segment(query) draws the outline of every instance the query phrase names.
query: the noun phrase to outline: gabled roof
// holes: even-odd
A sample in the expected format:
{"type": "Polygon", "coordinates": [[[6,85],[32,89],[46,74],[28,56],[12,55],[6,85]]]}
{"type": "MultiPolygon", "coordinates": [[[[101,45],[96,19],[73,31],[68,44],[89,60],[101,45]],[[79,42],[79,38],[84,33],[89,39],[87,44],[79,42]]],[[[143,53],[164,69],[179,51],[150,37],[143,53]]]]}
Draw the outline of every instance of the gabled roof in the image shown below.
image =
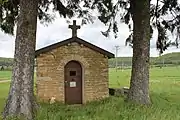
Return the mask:
{"type": "Polygon", "coordinates": [[[60,47],[64,45],[67,45],[68,43],[75,42],[82,44],[87,47],[93,49],[93,50],[105,55],[109,58],[114,58],[114,54],[103,49],[88,42],[80,38],[76,37],[73,37],[62,41],[48,46],[35,51],[35,57],[39,56],[41,54],[49,51],[58,47],[60,47]]]}

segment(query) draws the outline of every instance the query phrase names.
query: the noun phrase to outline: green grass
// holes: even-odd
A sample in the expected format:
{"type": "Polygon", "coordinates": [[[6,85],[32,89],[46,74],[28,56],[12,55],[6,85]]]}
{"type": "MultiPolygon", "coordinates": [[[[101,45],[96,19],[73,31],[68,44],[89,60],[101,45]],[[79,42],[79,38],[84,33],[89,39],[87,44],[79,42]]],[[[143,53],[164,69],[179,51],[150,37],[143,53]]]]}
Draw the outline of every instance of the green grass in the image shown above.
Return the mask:
{"type": "Polygon", "coordinates": [[[11,78],[11,73],[12,75],[11,71],[0,71],[0,81],[3,80],[10,80],[11,78]]]}
{"type": "MultiPolygon", "coordinates": [[[[179,115],[180,107],[180,95],[179,97],[180,89],[180,68],[172,67],[162,68],[164,69],[154,68],[150,70],[150,94],[152,105],[148,106],[141,106],[128,103],[124,102],[123,98],[119,97],[111,97],[102,101],[98,101],[92,102],[82,106],[66,106],[62,104],[58,103],[53,105],[41,104],[41,108],[37,116],[37,120],[71,120],[180,120],[180,113],[179,115]]],[[[118,87],[129,86],[129,83],[131,70],[126,70],[122,71],[120,70],[117,72],[111,68],[109,72],[110,83],[110,87],[118,87]]],[[[0,101],[0,108],[3,108],[3,105],[7,96],[9,84],[7,83],[0,83],[0,94],[1,92],[0,101]]]]}
{"type": "Polygon", "coordinates": [[[9,82],[5,83],[0,83],[0,112],[1,112],[4,106],[3,106],[7,97],[9,88],[9,82]]]}

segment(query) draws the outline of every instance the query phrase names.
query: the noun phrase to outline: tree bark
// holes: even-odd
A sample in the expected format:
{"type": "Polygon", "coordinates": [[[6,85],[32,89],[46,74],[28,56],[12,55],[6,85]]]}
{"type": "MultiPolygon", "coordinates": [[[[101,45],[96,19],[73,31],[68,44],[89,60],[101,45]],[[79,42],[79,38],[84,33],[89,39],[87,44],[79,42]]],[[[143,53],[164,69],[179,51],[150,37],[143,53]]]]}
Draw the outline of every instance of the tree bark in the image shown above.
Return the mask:
{"type": "Polygon", "coordinates": [[[133,24],[133,50],[132,67],[131,76],[130,89],[128,95],[127,100],[130,101],[140,104],[149,104],[151,103],[149,95],[149,68],[150,40],[150,0],[131,0],[131,5],[133,24]]]}
{"type": "Polygon", "coordinates": [[[37,17],[38,7],[38,0],[20,0],[20,11],[18,17],[17,29],[16,33],[15,46],[15,50],[14,59],[12,81],[10,87],[8,98],[6,102],[6,103],[3,114],[4,119],[5,119],[11,116],[20,117],[24,119],[30,119],[32,120],[34,117],[34,112],[36,103],[35,101],[33,85],[34,77],[34,64],[36,40],[37,17]]]}

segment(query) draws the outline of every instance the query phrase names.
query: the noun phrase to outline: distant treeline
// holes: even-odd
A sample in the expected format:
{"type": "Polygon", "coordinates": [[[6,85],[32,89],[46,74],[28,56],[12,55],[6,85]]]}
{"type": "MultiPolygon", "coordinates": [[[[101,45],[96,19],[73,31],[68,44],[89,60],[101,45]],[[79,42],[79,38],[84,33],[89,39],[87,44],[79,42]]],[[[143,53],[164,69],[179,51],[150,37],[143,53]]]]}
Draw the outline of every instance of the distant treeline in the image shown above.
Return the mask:
{"type": "Polygon", "coordinates": [[[4,61],[0,61],[0,66],[7,66],[5,67],[12,66],[13,64],[12,60],[11,62],[4,61]]]}
{"type": "MultiPolygon", "coordinates": [[[[171,53],[163,55],[159,57],[151,57],[150,60],[150,65],[154,67],[171,66],[175,66],[180,65],[180,52],[171,53]]],[[[132,57],[119,57],[118,56],[117,61],[118,68],[123,68],[123,69],[127,68],[131,68],[132,64],[132,57]]],[[[0,70],[11,70],[13,63],[13,58],[4,58],[0,57],[0,70]]],[[[115,68],[116,64],[116,58],[112,58],[114,59],[109,59],[109,67],[111,68],[115,68]]]]}
{"type": "MultiPolygon", "coordinates": [[[[163,55],[159,57],[151,57],[150,60],[150,65],[153,66],[157,67],[168,66],[175,66],[180,65],[180,52],[175,53],[177,52],[173,53],[171,53],[163,55]]],[[[132,57],[119,57],[118,56],[117,61],[118,68],[128,68],[132,66],[132,57]]],[[[116,65],[116,58],[112,58],[114,59],[110,59],[109,62],[109,66],[110,68],[114,68],[116,65]]]]}
{"type": "Polygon", "coordinates": [[[12,68],[13,63],[13,59],[11,58],[4,58],[0,57],[0,70],[11,70],[12,68]]]}
{"type": "MultiPolygon", "coordinates": [[[[150,64],[152,66],[158,67],[163,66],[174,66],[178,65],[179,67],[180,63],[180,59],[179,61],[172,61],[174,60],[170,61],[168,59],[167,62],[164,58],[164,60],[152,61],[151,59],[150,64]]],[[[117,64],[118,68],[123,68],[121,67],[126,68],[128,68],[132,66],[132,61],[128,60],[126,61],[125,59],[124,61],[119,59],[121,59],[120,57],[117,61],[117,64]]],[[[116,65],[116,60],[115,59],[111,59],[110,61],[109,59],[109,66],[110,68],[114,68],[116,65]]]]}

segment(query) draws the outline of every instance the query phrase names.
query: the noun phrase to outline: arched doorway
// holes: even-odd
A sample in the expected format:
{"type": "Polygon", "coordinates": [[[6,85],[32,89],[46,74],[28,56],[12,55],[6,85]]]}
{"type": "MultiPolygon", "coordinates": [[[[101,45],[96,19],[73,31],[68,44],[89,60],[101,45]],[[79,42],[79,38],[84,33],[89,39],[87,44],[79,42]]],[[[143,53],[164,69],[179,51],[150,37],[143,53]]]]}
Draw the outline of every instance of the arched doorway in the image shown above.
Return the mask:
{"type": "Polygon", "coordinates": [[[68,62],[65,66],[64,73],[65,77],[64,81],[65,85],[65,103],[68,104],[82,104],[82,67],[80,63],[76,61],[73,60],[73,61],[68,62]]]}

